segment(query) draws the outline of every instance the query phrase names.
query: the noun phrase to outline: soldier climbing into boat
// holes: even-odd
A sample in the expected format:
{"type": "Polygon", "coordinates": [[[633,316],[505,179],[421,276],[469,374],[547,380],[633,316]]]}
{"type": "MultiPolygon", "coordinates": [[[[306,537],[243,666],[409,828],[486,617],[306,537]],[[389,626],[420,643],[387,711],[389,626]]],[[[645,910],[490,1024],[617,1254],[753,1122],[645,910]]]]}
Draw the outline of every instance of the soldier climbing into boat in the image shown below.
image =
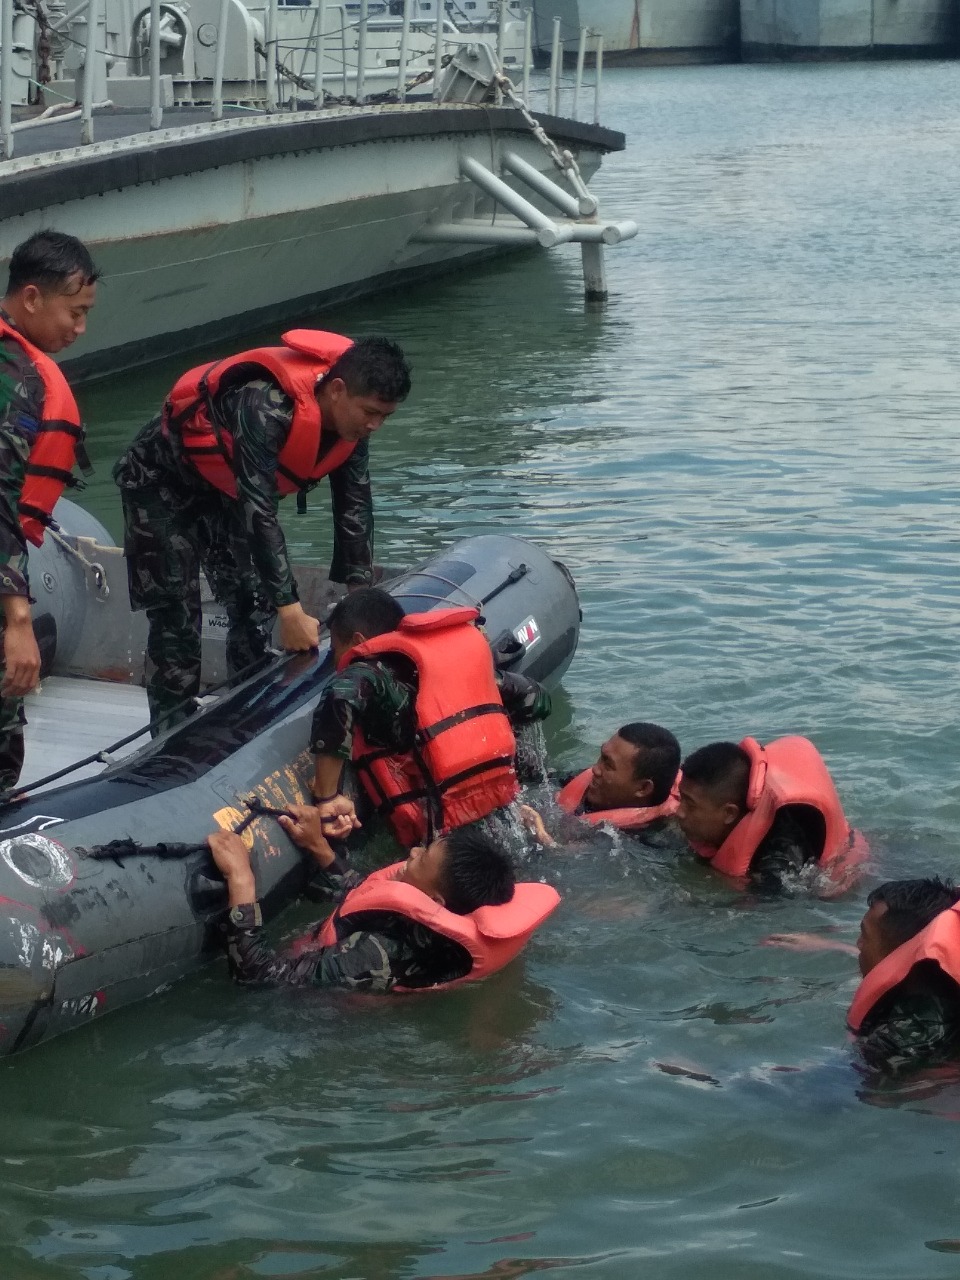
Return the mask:
{"type": "Polygon", "coordinates": [[[368,441],[410,392],[410,368],[400,347],[382,337],[351,339],[322,331],[297,330],[284,334],[284,346],[250,350],[188,371],[175,385],[159,416],[146,425],[113,469],[122,497],[131,608],[148,613],[148,696],[155,733],[191,715],[200,686],[200,569],[228,616],[227,665],[233,675],[265,655],[275,618],[279,618],[279,643],[289,651],[305,651],[319,644],[319,624],[301,605],[277,513],[280,497],[312,488],[324,475],[329,476],[334,526],[331,578],[354,589],[373,581],[373,509],[368,464],[368,441]]]}
{"type": "Polygon", "coordinates": [[[74,462],[85,460],[79,411],[65,378],[50,356],[64,350],[84,333],[88,314],[95,302],[98,273],[86,247],[73,236],[47,229],[33,235],[16,247],[10,260],[7,290],[0,304],[0,586],[3,644],[0,689],[0,790],[15,787],[23,765],[25,720],[22,697],[36,685],[42,660],[31,619],[27,540],[40,545],[63,487],[74,484],[74,462]]]}
{"type": "Polygon", "coordinates": [[[439,833],[487,816],[516,798],[519,788],[514,762],[516,746],[512,728],[546,718],[551,708],[550,694],[527,676],[497,670],[489,644],[477,626],[477,611],[460,607],[407,616],[398,601],[380,588],[365,588],[341,600],[328,619],[332,650],[339,672],[324,689],[312,718],[310,750],[316,756],[313,795],[332,837],[345,837],[359,824],[352,800],[343,794],[344,766],[351,760],[373,803],[387,819],[400,845],[409,848],[439,833]]]}

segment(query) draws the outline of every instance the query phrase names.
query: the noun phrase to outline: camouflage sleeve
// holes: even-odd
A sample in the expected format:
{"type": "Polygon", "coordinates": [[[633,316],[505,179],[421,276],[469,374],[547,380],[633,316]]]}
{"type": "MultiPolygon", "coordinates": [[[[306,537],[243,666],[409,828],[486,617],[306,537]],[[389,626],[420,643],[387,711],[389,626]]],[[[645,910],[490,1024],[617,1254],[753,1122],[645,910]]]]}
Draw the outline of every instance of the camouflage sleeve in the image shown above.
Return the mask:
{"type": "Polygon", "coordinates": [[[914,992],[895,1001],[874,1028],[858,1040],[858,1049],[866,1064],[875,1069],[896,1073],[929,1063],[956,1051],[960,1038],[960,1027],[954,1006],[939,994],[914,992]]]}
{"type": "Polygon", "coordinates": [[[335,676],[325,688],[315,709],[311,726],[310,749],[313,753],[350,759],[352,751],[355,724],[362,724],[365,736],[380,745],[393,745],[401,751],[408,734],[412,735],[412,703],[414,691],[386,661],[356,661],[335,676]]]}
{"type": "Polygon", "coordinates": [[[550,694],[534,680],[519,674],[497,671],[496,676],[504,706],[512,723],[516,725],[545,719],[550,714],[552,706],[550,694]]]}
{"type": "Polygon", "coordinates": [[[329,474],[333,521],[333,550],[330,574],[331,580],[349,585],[371,585],[373,577],[374,533],[373,503],[369,473],[369,449],[366,441],[360,441],[346,462],[329,474]]]}
{"type": "Polygon", "coordinates": [[[215,403],[215,411],[222,422],[228,424],[234,439],[234,466],[238,496],[252,558],[267,597],[273,606],[280,607],[296,602],[298,595],[278,514],[279,496],[276,479],[278,457],[289,432],[293,408],[292,401],[276,384],[264,379],[244,383],[221,394],[215,403]]]}
{"type": "Polygon", "coordinates": [[[31,363],[25,359],[19,360],[4,346],[0,345],[0,595],[28,596],[27,561],[27,545],[19,519],[18,504],[24,481],[27,460],[42,419],[44,394],[42,381],[31,363]]]}
{"type": "Polygon", "coordinates": [[[279,954],[264,941],[259,907],[251,905],[236,909],[230,914],[227,932],[227,948],[232,977],[240,984],[280,987],[325,985],[374,992],[388,992],[395,983],[393,968],[403,949],[400,943],[378,934],[358,931],[330,946],[307,950],[296,956],[279,954]]]}
{"type": "Polygon", "coordinates": [[[309,748],[311,753],[340,757],[348,761],[352,756],[353,734],[358,712],[362,710],[369,692],[368,682],[364,680],[361,664],[353,664],[333,678],[324,689],[312,716],[309,748]]]}

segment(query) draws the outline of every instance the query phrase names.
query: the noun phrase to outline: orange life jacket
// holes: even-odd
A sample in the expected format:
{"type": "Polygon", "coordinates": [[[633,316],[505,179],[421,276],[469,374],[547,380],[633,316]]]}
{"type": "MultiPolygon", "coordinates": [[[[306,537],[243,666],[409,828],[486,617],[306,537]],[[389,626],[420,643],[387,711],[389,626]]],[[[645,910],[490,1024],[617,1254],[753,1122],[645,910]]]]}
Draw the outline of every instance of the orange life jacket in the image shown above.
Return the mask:
{"type": "Polygon", "coordinates": [[[321,436],[321,412],[315,396],[316,382],[353,343],[344,336],[317,330],[299,329],[282,334],[283,347],[264,347],[242,352],[209,365],[198,366],[183,374],[174,386],[163,408],[164,432],[179,441],[183,454],[209,483],[234,498],[237,494],[232,433],[217,424],[210,405],[230,371],[242,365],[259,365],[295,402],[290,430],[277,460],[276,482],[281,497],[303,489],[344,463],[357,444],[340,439],[319,459],[321,436]]]}
{"type": "Polygon", "coordinates": [[[628,831],[640,830],[658,820],[675,814],[679,805],[678,786],[680,777],[679,773],[667,799],[657,806],[640,806],[578,812],[592,777],[592,768],[588,768],[567,783],[557,795],[556,800],[560,808],[590,824],[606,823],[621,830],[628,831]]]}
{"type": "MultiPolygon", "coordinates": [[[[560,895],[550,886],[535,882],[519,882],[510,901],[498,906],[484,906],[467,915],[454,914],[417,888],[397,881],[395,877],[405,864],[399,862],[374,872],[348,894],[322,927],[316,941],[321,946],[329,946],[363,926],[351,920],[361,912],[393,912],[412,920],[461,945],[470,955],[473,965],[467,974],[450,982],[437,984],[429,989],[436,990],[466,982],[478,981],[504,967],[522,950],[533,933],[560,904],[560,895]]],[[[398,986],[393,991],[403,991],[412,989],[398,986]]]]}
{"type": "Polygon", "coordinates": [[[693,844],[696,854],[710,861],[713,868],[731,877],[746,877],[754,855],[773,824],[777,811],[785,806],[800,805],[812,807],[822,815],[825,825],[825,839],[817,864],[828,870],[837,892],[848,887],[854,871],[866,858],[868,849],[864,838],[847,824],[835,787],[824,762],[814,745],[804,737],[790,736],[778,739],[763,748],[754,738],[745,738],[739,745],[750,757],[751,763],[745,814],[736,824],[720,848],[715,850],[693,844]]]}
{"type": "Polygon", "coordinates": [[[46,527],[50,524],[54,507],[65,487],[76,483],[73,473],[79,447],[84,435],[77,404],[62,372],[51,357],[32,344],[26,337],[0,317],[0,340],[11,339],[19,344],[38,372],[44,387],[44,401],[41,423],[28,457],[24,483],[18,503],[20,522],[25,536],[35,545],[41,545],[46,527]]]}
{"type": "Polygon", "coordinates": [[[905,979],[916,965],[924,961],[934,961],[945,974],[960,985],[960,902],[941,913],[925,928],[885,957],[863,978],[856,992],[847,1015],[847,1022],[852,1031],[857,1033],[870,1012],[885,995],[905,979]]]}
{"type": "Polygon", "coordinates": [[[480,614],[473,608],[451,608],[404,616],[397,630],[362,643],[344,654],[339,669],[356,660],[394,654],[404,655],[414,663],[419,677],[415,708],[416,739],[409,753],[369,747],[360,728],[354,730],[352,759],[369,797],[390,822],[398,841],[406,847],[478,819],[511,802],[520,791],[514,768],[515,740],[495,678],[493,660],[488,643],[475,623],[480,614]]]}

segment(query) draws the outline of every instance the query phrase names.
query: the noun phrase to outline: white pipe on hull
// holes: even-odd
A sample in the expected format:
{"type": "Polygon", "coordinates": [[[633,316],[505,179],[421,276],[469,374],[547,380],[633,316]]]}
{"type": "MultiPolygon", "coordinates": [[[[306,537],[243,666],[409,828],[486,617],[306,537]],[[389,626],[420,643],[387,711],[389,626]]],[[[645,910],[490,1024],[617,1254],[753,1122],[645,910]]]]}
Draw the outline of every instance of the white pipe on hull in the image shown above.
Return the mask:
{"type": "Polygon", "coordinates": [[[12,118],[13,56],[13,0],[0,0],[0,71],[0,158],[12,158],[14,149],[12,118]]]}
{"type": "Polygon", "coordinates": [[[162,113],[160,83],[161,48],[160,33],[161,9],[160,0],[151,0],[150,13],[150,45],[149,49],[150,79],[150,129],[157,130],[162,126],[162,113]]]}

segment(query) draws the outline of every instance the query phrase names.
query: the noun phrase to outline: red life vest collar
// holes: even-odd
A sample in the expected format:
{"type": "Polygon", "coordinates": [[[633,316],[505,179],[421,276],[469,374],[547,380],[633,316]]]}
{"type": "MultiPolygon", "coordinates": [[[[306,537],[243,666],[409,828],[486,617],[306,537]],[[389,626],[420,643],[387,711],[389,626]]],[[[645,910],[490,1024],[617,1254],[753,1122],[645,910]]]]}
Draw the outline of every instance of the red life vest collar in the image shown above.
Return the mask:
{"type": "Polygon", "coordinates": [[[960,985],[960,902],[940,914],[924,929],[885,957],[863,978],[856,992],[847,1015],[847,1024],[853,1032],[859,1033],[864,1021],[882,998],[908,977],[914,967],[924,961],[933,961],[948,976],[960,985]]]}
{"type": "Polygon", "coordinates": [[[746,738],[739,744],[751,760],[745,812],[720,847],[715,849],[693,843],[694,851],[715,869],[731,877],[741,878],[747,875],[754,855],[772,826],[778,810],[789,805],[803,805],[817,810],[825,821],[825,840],[818,864],[828,869],[838,892],[848,887],[856,868],[865,860],[868,850],[862,836],[851,829],[844,815],[834,784],[818,751],[808,739],[797,736],[779,738],[763,748],[754,738],[746,738]]]}
{"type": "Polygon", "coordinates": [[[567,783],[557,795],[556,800],[560,808],[569,814],[574,814],[583,821],[594,825],[605,823],[624,831],[640,830],[660,819],[674,816],[679,806],[679,796],[677,790],[681,775],[678,774],[667,800],[658,805],[615,808],[606,810],[589,810],[579,811],[592,778],[592,768],[587,768],[567,783]]]}
{"type": "MultiPolygon", "coordinates": [[[[362,912],[387,911],[402,915],[461,945],[471,957],[472,967],[464,977],[429,988],[435,990],[481,979],[502,968],[522,950],[533,933],[560,904],[560,895],[550,886],[534,882],[519,882],[510,901],[498,906],[484,906],[467,915],[454,914],[420,890],[395,879],[405,864],[398,862],[373,873],[349,893],[321,929],[318,941],[321,946],[329,946],[351,931],[350,918],[362,912]]],[[[392,989],[399,992],[410,989],[398,986],[392,989]]]]}
{"type": "Polygon", "coordinates": [[[515,740],[498,688],[489,644],[476,625],[478,611],[470,608],[449,608],[405,616],[395,631],[368,640],[346,652],[337,667],[341,670],[353,661],[397,654],[408,658],[416,667],[415,740],[406,752],[370,748],[360,727],[354,729],[352,758],[365,789],[379,810],[388,817],[399,842],[408,848],[434,835],[476,820],[511,802],[520,791],[514,768],[515,740]]]}
{"type": "Polygon", "coordinates": [[[282,334],[283,346],[252,349],[188,371],[176,382],[162,410],[165,433],[179,440],[183,454],[207,481],[233,498],[237,496],[232,433],[218,425],[210,405],[232,370],[244,365],[259,365],[295,403],[291,426],[277,461],[276,481],[281,497],[305,488],[344,463],[356,447],[356,443],[339,439],[320,457],[322,426],[320,408],[316,398],[316,383],[353,343],[345,336],[318,330],[298,329],[282,334]]]}
{"type": "Polygon", "coordinates": [[[18,502],[20,521],[24,535],[37,546],[42,543],[46,527],[51,523],[53,510],[65,487],[76,483],[73,471],[83,434],[78,406],[64,376],[57,364],[0,314],[0,339],[11,339],[19,345],[35,367],[44,387],[42,419],[30,450],[25,470],[25,478],[18,502]]]}

